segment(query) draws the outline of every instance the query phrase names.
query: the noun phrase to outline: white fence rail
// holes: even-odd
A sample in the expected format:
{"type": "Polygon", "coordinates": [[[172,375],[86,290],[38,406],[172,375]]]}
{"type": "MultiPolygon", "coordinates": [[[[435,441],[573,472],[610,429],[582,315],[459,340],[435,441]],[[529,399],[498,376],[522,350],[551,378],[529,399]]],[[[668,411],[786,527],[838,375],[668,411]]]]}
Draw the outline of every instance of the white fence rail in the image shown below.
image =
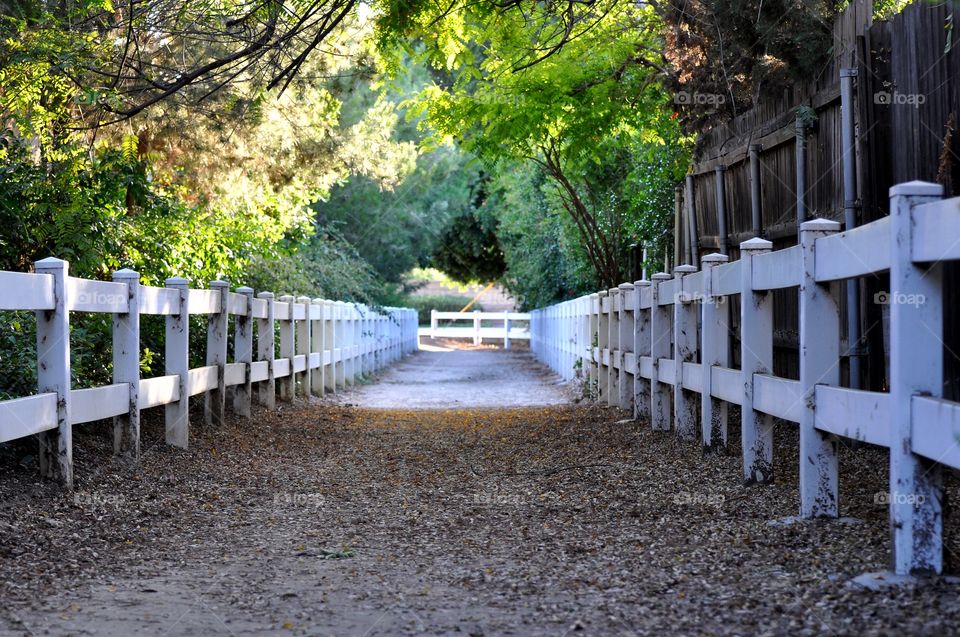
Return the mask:
{"type": "Polygon", "coordinates": [[[801,224],[800,245],[772,253],[770,242],[755,238],[741,244],[742,259],[731,263],[721,254],[705,255],[699,271],[690,266],[553,306],[532,312],[531,347],[536,356],[568,380],[575,376],[575,367],[583,368],[600,401],[633,410],[636,417],[659,430],[673,429],[681,438],[701,440],[705,450],[726,448],[728,404],[740,404],[744,482],[770,482],[773,477],[773,417],[799,424],[800,514],[805,518],[838,516],[838,465],[836,435],[888,448],[890,461],[889,505],[893,547],[893,569],[899,574],[943,571],[941,467],[960,468],[960,404],[943,400],[943,261],[960,259],[960,198],[941,200],[941,186],[913,181],[890,189],[890,217],[843,233],[836,222],[815,220],[801,224]],[[881,271],[890,271],[889,305],[890,357],[889,394],[840,388],[840,320],[837,281],[881,271]],[[773,377],[773,311],[771,290],[792,287],[799,289],[800,379],[773,377]],[[741,369],[730,369],[727,296],[740,294],[741,369]]]}
{"type": "Polygon", "coordinates": [[[529,323],[531,317],[530,313],[502,312],[443,312],[432,309],[430,328],[420,328],[420,335],[434,339],[439,337],[454,338],[472,338],[475,345],[481,344],[484,338],[491,339],[502,339],[504,348],[509,350],[511,340],[530,340],[529,323]],[[498,326],[483,326],[483,321],[494,321],[503,323],[498,326]],[[451,325],[451,323],[464,323],[469,322],[469,325],[451,325]],[[527,325],[518,326],[516,322],[522,322],[527,325]],[[447,325],[441,325],[440,321],[445,321],[447,325]]]}
{"type": "Polygon", "coordinates": [[[249,418],[255,389],[259,403],[275,409],[277,387],[282,400],[334,392],[418,349],[416,310],[386,307],[380,313],[361,305],[305,297],[279,296],[242,287],[231,293],[228,282],[212,281],[209,289],[190,289],[185,279],[169,278],[164,289],[140,285],[138,273],[126,269],[115,273],[111,282],[86,280],[68,276],[68,263],[52,257],[35,263],[35,273],[0,272],[0,310],[35,310],[37,318],[38,395],[0,402],[0,443],[39,433],[41,471],[45,476],[58,478],[69,487],[73,487],[72,426],[114,417],[115,452],[138,457],[140,440],[140,411],[165,405],[166,443],[186,448],[189,438],[188,397],[203,394],[205,423],[218,424],[224,419],[228,388],[232,388],[232,410],[249,418]],[[108,313],[113,315],[113,384],[89,389],[71,389],[70,312],[108,313]],[[165,376],[140,378],[140,315],[165,315],[165,376]],[[189,369],[189,314],[207,315],[206,366],[189,369]],[[228,321],[234,316],[234,360],[228,360],[228,321]]]}

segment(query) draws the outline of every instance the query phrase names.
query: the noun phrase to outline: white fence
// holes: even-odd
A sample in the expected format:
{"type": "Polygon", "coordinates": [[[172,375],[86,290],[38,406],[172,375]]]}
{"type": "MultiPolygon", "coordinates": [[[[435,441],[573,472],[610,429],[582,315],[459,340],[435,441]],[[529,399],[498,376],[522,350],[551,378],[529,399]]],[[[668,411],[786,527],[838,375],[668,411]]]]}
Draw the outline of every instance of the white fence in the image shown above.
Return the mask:
{"type": "Polygon", "coordinates": [[[728,404],[741,405],[743,476],[747,483],[773,480],[773,417],[799,424],[800,515],[805,518],[838,516],[837,436],[888,447],[890,463],[889,504],[894,570],[899,574],[943,571],[941,467],[960,468],[960,404],[943,400],[943,261],[960,259],[960,198],[941,200],[941,186],[914,181],[890,188],[890,217],[842,233],[835,222],[814,219],[801,225],[799,246],[773,252],[769,241],[755,238],[741,244],[742,259],[731,263],[721,254],[703,256],[701,269],[681,265],[675,271],[532,312],[531,347],[538,358],[569,379],[581,365],[602,402],[634,410],[635,416],[658,430],[674,429],[679,438],[701,440],[705,450],[726,448],[728,404]],[[890,293],[873,301],[889,303],[890,391],[881,393],[839,387],[840,335],[838,281],[889,270],[890,293]],[[773,289],[799,288],[800,380],[773,376],[773,289]],[[730,369],[727,297],[740,293],[741,369],[730,369]]]}
{"type": "Polygon", "coordinates": [[[166,443],[186,448],[189,437],[188,397],[203,394],[206,424],[220,423],[224,416],[228,387],[232,389],[233,412],[249,418],[254,388],[260,403],[274,409],[278,384],[281,400],[335,391],[417,349],[417,311],[403,308],[387,308],[380,314],[364,306],[306,297],[280,296],[239,287],[232,293],[226,281],[213,281],[208,289],[189,289],[186,279],[169,278],[164,288],[140,286],[138,273],[124,269],[115,273],[112,282],[88,280],[68,276],[68,263],[52,257],[35,263],[35,273],[0,272],[0,310],[33,310],[37,315],[38,395],[0,402],[0,443],[39,433],[41,471],[45,476],[58,478],[71,488],[73,483],[72,426],[113,417],[115,451],[136,457],[139,453],[140,411],[165,404],[166,443]],[[113,385],[88,389],[71,390],[70,312],[112,313],[113,317],[113,385]],[[165,315],[165,376],[140,379],[140,315],[165,315]],[[206,366],[189,369],[189,315],[208,315],[206,366]],[[235,316],[233,361],[227,361],[229,316],[235,316]]]}
{"type": "Polygon", "coordinates": [[[491,339],[502,339],[504,348],[509,350],[511,340],[530,340],[529,325],[530,313],[502,312],[442,312],[431,309],[431,323],[429,329],[421,327],[420,334],[434,339],[439,337],[454,338],[472,338],[475,345],[481,344],[484,338],[491,339]],[[493,321],[502,322],[502,326],[483,326],[483,321],[493,321]],[[449,325],[456,322],[470,322],[469,326],[449,325]],[[526,326],[516,326],[517,321],[526,323],[526,326]],[[447,325],[440,325],[440,320],[447,321],[447,325]]]}

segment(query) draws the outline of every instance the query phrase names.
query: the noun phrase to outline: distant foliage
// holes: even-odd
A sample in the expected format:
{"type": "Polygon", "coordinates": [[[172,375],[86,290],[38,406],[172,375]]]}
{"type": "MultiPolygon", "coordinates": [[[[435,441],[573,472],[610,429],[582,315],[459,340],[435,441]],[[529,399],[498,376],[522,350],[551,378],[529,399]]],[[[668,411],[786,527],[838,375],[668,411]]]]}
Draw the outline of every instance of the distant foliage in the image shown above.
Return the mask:
{"type": "MultiPolygon", "coordinates": [[[[442,312],[458,312],[472,301],[472,297],[456,295],[410,295],[406,300],[405,306],[418,310],[419,316],[420,325],[429,325],[431,310],[442,312]]],[[[482,303],[477,302],[470,307],[470,311],[476,310],[483,311],[482,303]]]]}

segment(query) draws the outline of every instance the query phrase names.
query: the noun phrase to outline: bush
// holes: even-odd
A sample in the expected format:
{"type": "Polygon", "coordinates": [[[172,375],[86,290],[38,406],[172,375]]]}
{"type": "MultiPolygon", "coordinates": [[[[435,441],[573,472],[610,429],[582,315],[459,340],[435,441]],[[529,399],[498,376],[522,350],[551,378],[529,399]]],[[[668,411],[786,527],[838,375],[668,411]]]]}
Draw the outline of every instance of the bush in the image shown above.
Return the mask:
{"type": "MultiPolygon", "coordinates": [[[[415,296],[411,295],[404,300],[403,306],[415,309],[419,312],[419,321],[421,325],[429,325],[431,310],[435,310],[443,312],[458,312],[472,300],[470,296],[454,295],[427,295],[415,296]]],[[[482,310],[481,304],[477,303],[471,307],[471,310],[482,310]]]]}

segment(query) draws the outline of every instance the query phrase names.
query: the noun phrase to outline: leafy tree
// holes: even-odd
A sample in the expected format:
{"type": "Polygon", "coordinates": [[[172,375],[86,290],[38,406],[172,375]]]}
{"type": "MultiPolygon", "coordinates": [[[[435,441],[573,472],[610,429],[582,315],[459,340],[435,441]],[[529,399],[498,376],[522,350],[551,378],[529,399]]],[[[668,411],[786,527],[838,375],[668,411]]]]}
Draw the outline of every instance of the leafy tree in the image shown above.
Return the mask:
{"type": "Polygon", "coordinates": [[[665,107],[670,101],[659,83],[665,74],[662,33],[663,24],[650,5],[612,2],[559,4],[565,10],[559,13],[555,5],[508,3],[502,8],[456,1],[443,11],[431,11],[429,5],[415,4],[414,11],[389,14],[381,26],[381,41],[391,41],[393,31],[420,38],[424,45],[422,57],[449,74],[449,80],[429,86],[412,109],[442,136],[451,136],[497,170],[501,161],[534,162],[549,180],[554,200],[573,222],[582,248],[600,285],[611,286],[622,281],[625,245],[617,203],[616,162],[636,144],[666,147],[679,141],[678,126],[665,107]]]}

